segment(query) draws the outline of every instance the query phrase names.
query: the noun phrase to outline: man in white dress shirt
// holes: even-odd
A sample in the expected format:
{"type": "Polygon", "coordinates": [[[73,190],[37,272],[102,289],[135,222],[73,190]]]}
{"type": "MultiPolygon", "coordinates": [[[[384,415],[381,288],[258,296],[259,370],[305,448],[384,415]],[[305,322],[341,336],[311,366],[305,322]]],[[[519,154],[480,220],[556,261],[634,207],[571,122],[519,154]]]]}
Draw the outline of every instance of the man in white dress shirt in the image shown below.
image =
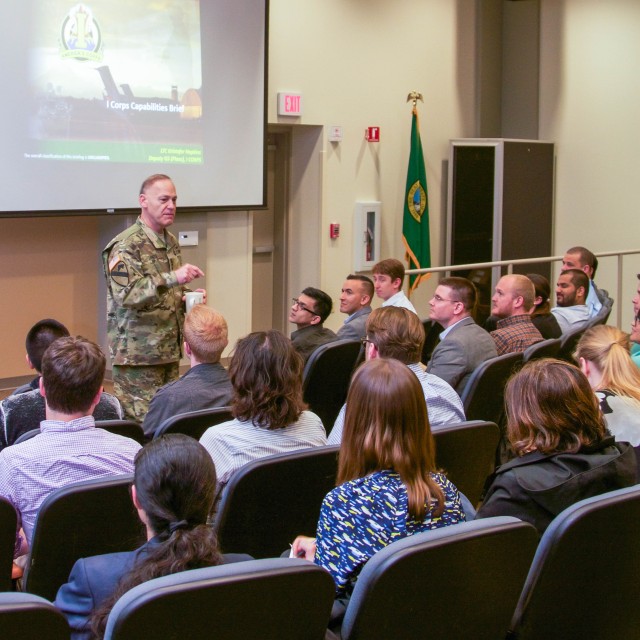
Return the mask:
{"type": "Polygon", "coordinates": [[[417,314],[413,305],[402,290],[405,273],[404,265],[398,260],[390,258],[381,261],[374,265],[373,270],[373,278],[376,295],[383,300],[382,307],[393,306],[405,308],[417,314]]]}

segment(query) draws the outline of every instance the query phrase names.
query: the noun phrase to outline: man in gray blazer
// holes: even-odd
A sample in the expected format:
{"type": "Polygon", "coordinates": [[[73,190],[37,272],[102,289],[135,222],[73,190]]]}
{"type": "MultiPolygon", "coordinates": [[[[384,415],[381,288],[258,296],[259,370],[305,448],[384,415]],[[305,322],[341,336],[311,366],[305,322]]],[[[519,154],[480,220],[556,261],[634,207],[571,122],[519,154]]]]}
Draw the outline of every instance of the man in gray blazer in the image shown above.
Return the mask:
{"type": "Polygon", "coordinates": [[[360,340],[366,336],[365,325],[371,311],[370,303],[374,292],[374,288],[372,280],[366,276],[349,274],[346,279],[341,289],[340,302],[340,312],[349,314],[341,328],[337,332],[338,339],[360,340]]]}
{"type": "Polygon", "coordinates": [[[477,292],[472,282],[465,278],[449,277],[441,280],[432,298],[429,302],[431,319],[439,323],[445,329],[440,335],[440,343],[435,347],[426,371],[445,380],[461,395],[471,374],[478,365],[486,360],[497,356],[496,346],[489,333],[475,323],[472,316],[477,300],[477,292]]]}

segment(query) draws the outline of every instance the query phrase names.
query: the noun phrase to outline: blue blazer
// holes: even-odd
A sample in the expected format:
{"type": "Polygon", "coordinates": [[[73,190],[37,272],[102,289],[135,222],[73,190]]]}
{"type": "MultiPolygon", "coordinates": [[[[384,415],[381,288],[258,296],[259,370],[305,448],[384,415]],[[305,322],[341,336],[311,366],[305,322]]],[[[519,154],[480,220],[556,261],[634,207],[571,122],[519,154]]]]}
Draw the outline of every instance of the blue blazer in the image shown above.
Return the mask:
{"type": "MultiPolygon", "coordinates": [[[[57,594],[54,604],[66,617],[70,627],[72,640],[89,640],[92,636],[89,626],[89,619],[94,610],[101,606],[114,592],[121,578],[160,541],[154,538],[135,551],[106,554],[80,559],[74,565],[67,583],[61,586],[57,594]]],[[[224,564],[254,559],[244,554],[224,554],[224,564]]]]}

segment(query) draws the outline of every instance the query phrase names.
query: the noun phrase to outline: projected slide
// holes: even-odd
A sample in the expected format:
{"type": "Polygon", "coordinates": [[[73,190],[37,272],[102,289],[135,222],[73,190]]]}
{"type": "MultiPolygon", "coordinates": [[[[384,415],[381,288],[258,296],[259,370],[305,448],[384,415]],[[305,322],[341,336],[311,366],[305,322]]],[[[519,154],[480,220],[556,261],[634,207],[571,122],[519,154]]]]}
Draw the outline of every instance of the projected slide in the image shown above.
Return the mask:
{"type": "Polygon", "coordinates": [[[205,163],[202,117],[208,105],[203,104],[200,0],[96,0],[78,3],[61,0],[51,0],[41,4],[29,27],[29,74],[28,130],[23,157],[29,161],[49,160],[170,165],[199,165],[205,163]]]}

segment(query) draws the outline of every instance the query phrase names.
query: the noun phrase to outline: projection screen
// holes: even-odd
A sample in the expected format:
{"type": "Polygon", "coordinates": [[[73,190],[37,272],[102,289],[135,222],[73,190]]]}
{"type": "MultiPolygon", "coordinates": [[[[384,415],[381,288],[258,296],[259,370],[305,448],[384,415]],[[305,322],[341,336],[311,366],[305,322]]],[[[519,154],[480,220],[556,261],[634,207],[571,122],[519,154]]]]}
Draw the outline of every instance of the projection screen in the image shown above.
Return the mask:
{"type": "Polygon", "coordinates": [[[0,216],[128,213],[137,208],[137,193],[143,178],[154,173],[166,173],[176,181],[181,209],[205,210],[258,207],[264,205],[266,58],[268,0],[93,0],[81,3],[64,0],[3,0],[0,4],[0,18],[6,29],[0,42],[3,97],[0,107],[3,134],[2,171],[3,196],[0,200],[0,216]]]}

